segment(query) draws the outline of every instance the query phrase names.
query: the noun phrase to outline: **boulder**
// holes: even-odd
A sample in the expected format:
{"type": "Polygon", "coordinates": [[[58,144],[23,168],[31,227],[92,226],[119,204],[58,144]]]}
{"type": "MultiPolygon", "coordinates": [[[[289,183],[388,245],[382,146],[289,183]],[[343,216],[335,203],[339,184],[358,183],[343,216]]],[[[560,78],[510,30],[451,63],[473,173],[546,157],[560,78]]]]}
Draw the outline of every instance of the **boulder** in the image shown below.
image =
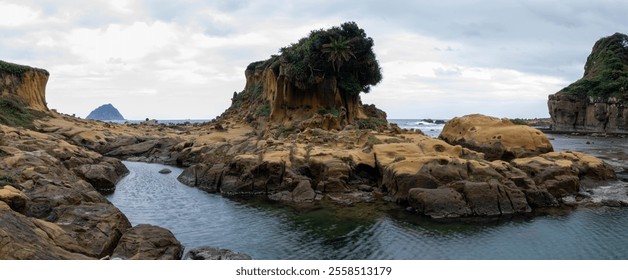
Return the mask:
{"type": "Polygon", "coordinates": [[[8,205],[12,210],[17,212],[21,212],[25,209],[27,202],[29,199],[24,193],[10,185],[6,185],[0,188],[0,200],[8,205]]]}
{"type": "Polygon", "coordinates": [[[435,218],[453,218],[467,216],[471,214],[470,208],[468,207],[462,194],[451,188],[428,189],[420,188],[414,188],[409,190],[409,205],[415,209],[419,213],[435,218]]]}
{"type": "Polygon", "coordinates": [[[200,247],[191,250],[185,255],[184,259],[187,260],[250,260],[252,259],[249,255],[232,251],[227,249],[223,249],[211,247],[200,247]]]}
{"type": "Polygon", "coordinates": [[[581,178],[587,178],[595,180],[604,180],[615,179],[616,175],[611,166],[610,166],[600,159],[577,152],[563,151],[544,154],[535,157],[516,159],[511,162],[513,166],[525,172],[529,178],[533,180],[536,185],[549,191],[553,196],[558,197],[577,193],[580,189],[581,178]]]}
{"type": "Polygon", "coordinates": [[[484,153],[487,160],[510,160],[514,158],[529,157],[553,151],[553,147],[547,137],[540,130],[524,125],[516,125],[507,119],[501,119],[477,114],[454,118],[446,123],[439,137],[441,139],[452,145],[460,145],[469,149],[484,153]]]}
{"type": "Polygon", "coordinates": [[[73,169],[76,174],[91,184],[95,189],[104,194],[114,193],[115,188],[116,184],[123,175],[128,174],[128,170],[125,166],[123,169],[119,167],[117,168],[108,163],[104,162],[103,163],[93,164],[89,164],[83,165],[73,169]],[[125,172],[124,174],[119,174],[119,172],[125,172]]]}
{"type": "Polygon", "coordinates": [[[162,174],[169,174],[173,171],[167,168],[164,168],[160,170],[159,173],[162,174]]]}
{"type": "Polygon", "coordinates": [[[506,215],[518,213],[526,213],[532,211],[526,199],[526,195],[513,184],[503,183],[495,179],[491,179],[486,182],[470,182],[466,181],[460,182],[451,187],[461,189],[468,205],[474,216],[489,216],[506,215]]]}
{"type": "Polygon", "coordinates": [[[312,189],[311,184],[309,180],[301,180],[297,185],[292,191],[283,191],[279,192],[269,195],[269,199],[276,201],[286,202],[291,203],[309,203],[314,201],[316,197],[316,192],[312,189]]]}
{"type": "Polygon", "coordinates": [[[309,180],[303,180],[298,183],[298,184],[296,188],[292,191],[292,199],[293,201],[298,203],[303,202],[311,202],[315,200],[316,195],[315,191],[311,188],[311,184],[309,180]]]}
{"type": "Polygon", "coordinates": [[[167,229],[156,226],[144,224],[140,224],[127,230],[122,236],[111,257],[113,259],[148,260],[180,260],[183,254],[184,248],[171,231],[167,229]]]}
{"type": "Polygon", "coordinates": [[[108,203],[86,203],[78,205],[66,205],[60,206],[55,209],[58,217],[54,222],[72,238],[76,241],[79,246],[75,248],[75,252],[94,258],[102,258],[106,256],[110,256],[122,236],[131,226],[130,222],[119,209],[108,203]]]}

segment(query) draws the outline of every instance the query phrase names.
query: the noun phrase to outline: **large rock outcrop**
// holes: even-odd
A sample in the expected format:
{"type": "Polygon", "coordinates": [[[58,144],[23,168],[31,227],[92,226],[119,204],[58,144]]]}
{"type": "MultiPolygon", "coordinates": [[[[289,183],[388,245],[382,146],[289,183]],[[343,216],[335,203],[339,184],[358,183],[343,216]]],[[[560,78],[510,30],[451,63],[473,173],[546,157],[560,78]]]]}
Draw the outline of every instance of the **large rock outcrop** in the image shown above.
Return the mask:
{"type": "Polygon", "coordinates": [[[552,127],[553,131],[572,132],[626,133],[628,133],[628,109],[625,104],[628,99],[628,35],[617,33],[611,36],[603,38],[596,42],[590,55],[584,67],[584,74],[582,78],[555,94],[549,96],[548,107],[553,123],[552,127]]]}
{"type": "Polygon", "coordinates": [[[3,97],[8,97],[13,96],[18,97],[25,101],[30,108],[41,111],[48,111],[45,95],[46,85],[50,74],[45,70],[11,63],[0,60],[0,95],[3,97]]]}
{"type": "Polygon", "coordinates": [[[173,233],[167,229],[155,226],[144,224],[140,224],[126,231],[121,238],[111,257],[113,259],[148,260],[180,260],[183,254],[184,248],[181,244],[175,237],[173,233]]]}
{"type": "Polygon", "coordinates": [[[280,55],[273,55],[270,59],[251,63],[245,71],[246,85],[244,91],[234,94],[231,107],[220,118],[260,124],[268,122],[271,127],[279,125],[288,128],[303,130],[309,128],[321,128],[327,130],[339,130],[348,125],[374,126],[376,128],[387,125],[387,121],[376,114],[368,115],[368,110],[364,110],[360,97],[360,92],[368,92],[371,86],[381,82],[381,71],[372,49],[374,41],[352,21],[330,29],[313,31],[308,37],[303,38],[297,43],[281,49],[280,55]]]}
{"type": "MultiPolygon", "coordinates": [[[[320,129],[310,129],[288,133],[269,133],[270,138],[260,139],[253,129],[238,128],[228,131],[214,132],[178,145],[180,159],[191,164],[179,177],[180,182],[208,191],[230,196],[264,196],[276,201],[304,206],[324,200],[345,204],[373,201],[382,198],[410,207],[418,213],[436,218],[446,218],[476,216],[496,216],[530,212],[535,208],[558,206],[562,197],[579,193],[583,179],[606,180],[615,178],[613,170],[601,160],[578,153],[546,153],[534,145],[512,146],[518,158],[511,161],[485,159],[485,153],[415,133],[394,134],[355,129],[333,132],[320,129]]],[[[502,139],[531,132],[527,126],[507,125],[502,139]]],[[[533,131],[534,139],[540,136],[533,131]]],[[[476,143],[481,146],[483,138],[476,143]]],[[[539,144],[545,141],[530,142],[539,144]]]]}
{"type": "Polygon", "coordinates": [[[486,116],[477,114],[454,118],[446,123],[439,137],[452,145],[459,145],[485,154],[486,159],[491,160],[509,160],[516,158],[533,156],[553,151],[553,147],[547,137],[540,130],[524,125],[515,125],[509,120],[486,116]]]}

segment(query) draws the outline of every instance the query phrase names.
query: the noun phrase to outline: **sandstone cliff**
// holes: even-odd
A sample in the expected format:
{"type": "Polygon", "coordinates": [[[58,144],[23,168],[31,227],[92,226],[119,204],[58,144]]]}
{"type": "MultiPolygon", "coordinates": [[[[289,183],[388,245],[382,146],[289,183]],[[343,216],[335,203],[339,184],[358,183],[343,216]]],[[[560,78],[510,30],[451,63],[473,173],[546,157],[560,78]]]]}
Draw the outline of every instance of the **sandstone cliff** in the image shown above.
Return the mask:
{"type": "Polygon", "coordinates": [[[625,104],[628,99],[628,35],[617,33],[611,36],[600,39],[595,44],[591,53],[587,59],[584,69],[584,74],[582,78],[555,94],[549,96],[548,107],[553,122],[552,129],[556,131],[582,132],[619,133],[628,133],[628,109],[625,104]]]}
{"type": "Polygon", "coordinates": [[[2,97],[18,97],[24,100],[30,108],[41,111],[48,111],[45,95],[46,85],[50,74],[45,70],[10,63],[0,60],[0,93],[2,97]]]}

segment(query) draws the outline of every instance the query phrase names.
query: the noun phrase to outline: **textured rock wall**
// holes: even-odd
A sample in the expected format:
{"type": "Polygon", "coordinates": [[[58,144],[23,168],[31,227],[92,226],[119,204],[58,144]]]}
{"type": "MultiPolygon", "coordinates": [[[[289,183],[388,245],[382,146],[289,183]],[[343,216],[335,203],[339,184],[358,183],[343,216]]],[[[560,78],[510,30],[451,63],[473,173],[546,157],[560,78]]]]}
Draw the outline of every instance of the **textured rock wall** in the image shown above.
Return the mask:
{"type": "Polygon", "coordinates": [[[325,109],[336,108],[347,123],[350,124],[354,123],[356,119],[367,118],[364,113],[359,95],[351,96],[342,95],[337,86],[337,82],[335,78],[322,78],[315,88],[305,91],[301,90],[296,87],[288,80],[286,76],[279,73],[275,73],[271,68],[267,68],[262,71],[259,70],[255,71],[250,70],[245,73],[247,82],[245,88],[248,90],[257,86],[261,83],[263,86],[262,94],[265,100],[269,101],[270,107],[270,120],[276,123],[280,123],[287,120],[291,121],[294,120],[306,119],[311,115],[319,113],[319,109],[325,109]]]}
{"type": "Polygon", "coordinates": [[[0,95],[5,96],[16,95],[24,99],[31,108],[41,111],[48,111],[48,109],[45,97],[45,91],[47,82],[49,77],[49,73],[46,70],[33,68],[21,74],[16,74],[3,71],[0,71],[0,95]]]}
{"type": "Polygon", "coordinates": [[[625,103],[616,98],[610,98],[606,99],[602,98],[584,97],[580,97],[562,93],[558,93],[549,96],[548,107],[553,123],[552,130],[557,131],[581,132],[618,133],[628,133],[628,110],[625,103]]]}

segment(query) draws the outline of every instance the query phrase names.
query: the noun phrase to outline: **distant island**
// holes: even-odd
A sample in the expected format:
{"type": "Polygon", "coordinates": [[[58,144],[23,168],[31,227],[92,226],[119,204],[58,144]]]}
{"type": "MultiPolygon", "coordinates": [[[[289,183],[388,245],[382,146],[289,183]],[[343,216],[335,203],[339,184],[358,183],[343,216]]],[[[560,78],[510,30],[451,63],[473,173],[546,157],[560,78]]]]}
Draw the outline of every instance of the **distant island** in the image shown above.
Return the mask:
{"type": "Polygon", "coordinates": [[[93,120],[99,120],[103,121],[112,120],[125,120],[125,119],[117,109],[111,104],[106,104],[97,108],[90,113],[86,118],[86,119],[93,120]]]}

